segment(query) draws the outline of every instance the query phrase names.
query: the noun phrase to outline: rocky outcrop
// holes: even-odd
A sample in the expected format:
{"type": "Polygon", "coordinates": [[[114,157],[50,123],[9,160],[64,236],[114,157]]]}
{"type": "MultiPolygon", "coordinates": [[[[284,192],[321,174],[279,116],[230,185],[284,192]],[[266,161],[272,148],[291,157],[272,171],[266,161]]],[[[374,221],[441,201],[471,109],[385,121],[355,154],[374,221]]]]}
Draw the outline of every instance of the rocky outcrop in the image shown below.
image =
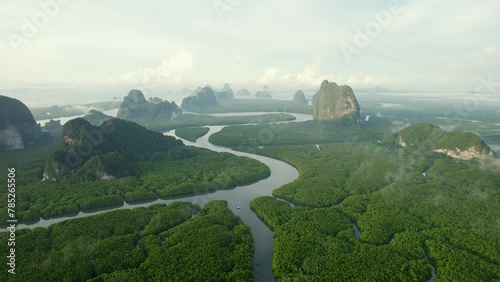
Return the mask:
{"type": "Polygon", "coordinates": [[[157,97],[151,97],[148,99],[151,103],[158,104],[159,104],[163,102],[163,100],[161,98],[157,97]]]}
{"type": "MultiPolygon", "coordinates": [[[[203,87],[198,87],[189,95],[191,96],[195,96],[203,90],[203,87]]],[[[208,87],[212,89],[212,87],[211,87],[207,85],[207,86],[204,87],[208,87]]]]}
{"type": "Polygon", "coordinates": [[[261,91],[257,91],[255,95],[256,98],[271,99],[272,99],[271,90],[269,86],[267,85],[265,85],[262,89],[261,91]]]}
{"type": "Polygon", "coordinates": [[[215,93],[211,87],[207,86],[198,91],[197,95],[184,98],[181,105],[182,109],[189,111],[195,111],[199,108],[203,108],[217,106],[219,105],[216,98],[215,93]]]}
{"type": "Polygon", "coordinates": [[[114,117],[107,115],[99,111],[95,110],[90,110],[88,114],[84,116],[83,115],[83,119],[87,120],[89,123],[95,126],[97,126],[101,125],[104,121],[109,120],[114,118],[114,117]]]}
{"type": "Polygon", "coordinates": [[[398,144],[403,147],[406,147],[407,145],[405,141],[399,136],[398,144]]]}
{"type": "Polygon", "coordinates": [[[45,131],[58,131],[62,130],[61,120],[53,120],[51,119],[50,121],[45,123],[45,125],[41,128],[45,131]]]}
{"type": "Polygon", "coordinates": [[[23,139],[21,135],[21,133],[16,127],[11,124],[7,124],[5,128],[4,129],[0,131],[0,145],[1,143],[4,151],[15,150],[19,150],[24,149],[24,144],[23,139]]]}
{"type": "Polygon", "coordinates": [[[255,97],[259,98],[268,99],[272,99],[272,95],[269,93],[265,91],[257,91],[255,95],[255,97]]]}
{"type": "Polygon", "coordinates": [[[478,150],[475,146],[472,146],[465,150],[462,150],[458,148],[452,149],[438,149],[434,150],[434,152],[441,153],[445,154],[455,159],[459,160],[463,160],[480,159],[485,160],[494,157],[494,155],[493,151],[485,152],[487,151],[482,151],[478,150]]]}
{"type": "Polygon", "coordinates": [[[480,137],[473,133],[469,132],[463,132],[457,131],[447,132],[434,125],[426,123],[420,123],[404,128],[396,135],[398,144],[408,150],[423,152],[433,152],[445,154],[457,160],[487,159],[495,156],[494,152],[488,147],[480,137]]]}
{"type": "Polygon", "coordinates": [[[346,85],[340,86],[333,82],[331,83],[326,80],[323,82],[319,91],[318,100],[315,106],[313,115],[315,120],[328,121],[338,120],[344,118],[351,118],[357,121],[359,118],[360,107],[351,87],[346,85]]]}
{"type": "Polygon", "coordinates": [[[236,96],[251,96],[251,94],[249,90],[247,89],[241,89],[237,92],[236,96]]]}
{"type": "Polygon", "coordinates": [[[113,119],[105,121],[99,126],[94,126],[81,117],[69,121],[63,125],[60,149],[50,155],[46,162],[44,173],[44,180],[55,181],[68,177],[77,181],[84,180],[99,180],[116,178],[129,175],[131,169],[128,164],[132,161],[141,160],[154,153],[166,151],[172,148],[183,146],[182,142],[172,137],[166,136],[158,132],[151,131],[135,123],[119,119],[113,119]]]}
{"type": "Polygon", "coordinates": [[[36,122],[30,110],[19,100],[4,96],[0,96],[0,151],[18,150],[35,145],[41,145],[53,141],[51,135],[42,131],[41,127],[36,122]]]}
{"type": "Polygon", "coordinates": [[[223,88],[222,91],[216,93],[216,98],[218,102],[221,102],[234,100],[234,93],[229,84],[226,83],[223,88]]]}
{"type": "Polygon", "coordinates": [[[307,98],[306,100],[305,95],[303,91],[300,90],[295,93],[293,98],[292,101],[296,103],[307,105],[308,105],[307,98]]]}
{"type": "Polygon", "coordinates": [[[313,95],[312,100],[312,104],[314,107],[317,103],[317,102],[319,95],[320,92],[318,91],[313,95]]]}
{"type": "Polygon", "coordinates": [[[159,119],[170,119],[178,115],[182,115],[182,110],[177,106],[175,102],[170,103],[167,101],[163,101],[159,103],[153,103],[146,100],[142,91],[134,89],[130,91],[128,95],[124,98],[118,112],[117,117],[122,119],[136,121],[145,120],[147,121],[159,119]]]}

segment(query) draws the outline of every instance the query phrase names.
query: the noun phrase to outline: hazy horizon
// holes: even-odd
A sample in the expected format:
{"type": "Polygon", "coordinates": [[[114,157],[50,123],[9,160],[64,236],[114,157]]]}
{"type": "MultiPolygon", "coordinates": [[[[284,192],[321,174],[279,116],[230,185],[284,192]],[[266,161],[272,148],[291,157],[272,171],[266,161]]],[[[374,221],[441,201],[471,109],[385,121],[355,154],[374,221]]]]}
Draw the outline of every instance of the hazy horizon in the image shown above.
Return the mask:
{"type": "Polygon", "coordinates": [[[493,0],[474,3],[466,1],[373,1],[369,3],[347,3],[343,1],[230,1],[224,0],[192,1],[150,1],[147,5],[126,1],[95,1],[45,0],[38,2],[23,0],[5,2],[0,9],[0,29],[3,38],[0,42],[0,63],[5,70],[0,78],[0,90],[3,95],[29,89],[35,93],[40,90],[61,89],[75,90],[64,95],[96,90],[118,93],[133,88],[149,91],[211,85],[219,89],[226,82],[238,88],[258,89],[267,84],[274,89],[317,89],[322,80],[326,79],[358,89],[378,86],[402,91],[434,91],[467,92],[477,88],[481,79],[495,81],[499,56],[500,39],[496,35],[496,28],[500,22],[494,13],[499,4],[493,0]]]}

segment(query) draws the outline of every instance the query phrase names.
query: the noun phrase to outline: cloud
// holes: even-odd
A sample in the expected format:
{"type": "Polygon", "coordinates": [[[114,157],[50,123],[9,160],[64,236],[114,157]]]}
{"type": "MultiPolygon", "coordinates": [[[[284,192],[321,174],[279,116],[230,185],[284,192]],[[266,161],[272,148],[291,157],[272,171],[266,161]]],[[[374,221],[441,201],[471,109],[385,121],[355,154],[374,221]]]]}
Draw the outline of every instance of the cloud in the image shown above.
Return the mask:
{"type": "Polygon", "coordinates": [[[391,79],[387,77],[381,76],[377,76],[370,74],[365,73],[363,72],[359,72],[359,73],[352,75],[347,79],[346,83],[352,86],[374,86],[386,84],[391,82],[391,79]]]}
{"type": "Polygon", "coordinates": [[[65,109],[66,111],[71,112],[74,110],[80,111],[80,112],[84,113],[88,113],[91,109],[101,110],[101,109],[93,107],[86,106],[82,105],[73,105],[69,107],[66,107],[65,109]]]}
{"type": "Polygon", "coordinates": [[[263,84],[270,84],[274,82],[278,73],[278,69],[275,67],[270,67],[268,68],[267,68],[264,74],[258,81],[259,82],[263,84]]]}
{"type": "MultiPolygon", "coordinates": [[[[366,24],[374,21],[374,14],[387,9],[389,1],[350,2],[342,1],[250,1],[234,9],[224,22],[219,20],[211,2],[201,3],[194,10],[190,1],[166,1],[152,0],[146,10],[139,2],[123,1],[117,11],[114,1],[71,1],[39,34],[37,38],[24,46],[17,55],[5,35],[0,40],[0,64],[7,70],[0,78],[0,87],[21,87],[43,83],[56,86],[80,81],[98,84],[110,78],[108,87],[135,86],[145,84],[149,87],[174,84],[204,85],[212,80],[218,83],[229,81],[244,83],[246,88],[260,87],[264,84],[279,84],[287,88],[312,86],[316,88],[324,78],[338,83],[363,86],[378,85],[394,89],[467,91],[476,86],[478,75],[496,74],[498,68],[500,39],[494,35],[500,22],[494,11],[498,8],[498,0],[471,1],[459,0],[422,0],[416,1],[402,0],[403,13],[393,15],[390,23],[351,64],[347,63],[339,47],[341,42],[352,42],[359,28],[364,31],[366,24]],[[192,56],[176,56],[179,49],[192,51],[192,56]],[[331,17],[331,11],[338,11],[335,17],[331,17]],[[196,66],[192,66],[193,55],[196,59],[196,66]],[[92,13],[92,21],[87,20],[92,13]]],[[[25,23],[24,18],[30,20],[40,8],[38,1],[19,0],[6,2],[0,9],[0,34],[20,33],[25,23]]]]}
{"type": "Polygon", "coordinates": [[[291,73],[287,73],[287,74],[281,76],[280,79],[280,83],[284,84],[292,82],[293,78],[292,79],[292,75],[291,73]]]}
{"type": "Polygon", "coordinates": [[[495,56],[497,55],[499,51],[498,50],[495,46],[487,46],[484,50],[484,54],[488,55],[489,56],[495,56]]]}
{"type": "Polygon", "coordinates": [[[500,159],[496,158],[497,159],[493,159],[486,161],[481,162],[481,168],[488,171],[493,172],[500,172],[500,159]]]}
{"type": "Polygon", "coordinates": [[[115,83],[128,84],[141,84],[147,89],[151,89],[161,87],[170,84],[178,84],[184,81],[182,80],[191,73],[193,66],[193,56],[191,52],[184,50],[178,50],[175,55],[169,59],[161,61],[163,62],[156,66],[143,68],[125,73],[117,77],[111,78],[108,82],[115,84],[115,83]]]}
{"type": "Polygon", "coordinates": [[[286,73],[282,72],[281,68],[271,67],[267,68],[263,76],[256,81],[263,84],[270,84],[284,87],[289,86],[294,86],[319,87],[319,86],[323,80],[327,79],[333,81],[337,81],[341,78],[332,74],[322,75],[318,75],[314,69],[310,66],[306,66],[302,71],[297,73],[287,72],[286,73]]]}
{"type": "Polygon", "coordinates": [[[304,70],[296,75],[296,82],[299,84],[311,86],[316,85],[314,86],[318,86],[322,83],[321,82],[327,79],[331,80],[335,80],[333,74],[322,75],[322,76],[317,75],[313,68],[309,67],[305,67],[304,70]]]}
{"type": "Polygon", "coordinates": [[[397,133],[402,130],[402,129],[407,127],[411,125],[410,123],[401,121],[393,121],[391,128],[391,130],[393,133],[397,133]]]}
{"type": "Polygon", "coordinates": [[[404,105],[395,103],[381,103],[381,107],[384,108],[392,108],[401,109],[405,108],[404,105]]]}
{"type": "Polygon", "coordinates": [[[361,72],[351,75],[346,80],[339,76],[331,73],[325,74],[318,74],[312,66],[305,66],[302,71],[297,73],[288,72],[284,73],[280,67],[271,67],[267,68],[261,78],[257,80],[258,83],[284,87],[290,86],[297,87],[319,87],[322,81],[327,80],[341,85],[346,84],[356,87],[363,86],[361,87],[382,85],[386,83],[391,82],[391,78],[382,76],[377,76],[361,72]]]}

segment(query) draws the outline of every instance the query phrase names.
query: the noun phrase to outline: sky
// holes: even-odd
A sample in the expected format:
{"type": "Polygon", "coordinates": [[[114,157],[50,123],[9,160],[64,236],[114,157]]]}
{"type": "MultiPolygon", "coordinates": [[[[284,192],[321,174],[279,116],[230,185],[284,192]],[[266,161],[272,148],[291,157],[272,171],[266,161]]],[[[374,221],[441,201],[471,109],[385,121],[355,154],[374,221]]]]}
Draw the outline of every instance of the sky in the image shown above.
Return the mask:
{"type": "Polygon", "coordinates": [[[33,88],[110,89],[161,89],[191,87],[207,84],[221,88],[224,83],[254,89],[267,85],[274,89],[317,89],[324,79],[358,88],[378,86],[393,89],[417,91],[449,91],[466,92],[474,89],[482,78],[492,77],[499,81],[500,45],[500,18],[494,12],[500,10],[499,0],[470,1],[460,0],[379,1],[289,0],[188,0],[179,1],[159,0],[142,1],[114,0],[101,1],[97,0],[78,1],[73,0],[1,0],[0,9],[0,91],[33,88]]]}

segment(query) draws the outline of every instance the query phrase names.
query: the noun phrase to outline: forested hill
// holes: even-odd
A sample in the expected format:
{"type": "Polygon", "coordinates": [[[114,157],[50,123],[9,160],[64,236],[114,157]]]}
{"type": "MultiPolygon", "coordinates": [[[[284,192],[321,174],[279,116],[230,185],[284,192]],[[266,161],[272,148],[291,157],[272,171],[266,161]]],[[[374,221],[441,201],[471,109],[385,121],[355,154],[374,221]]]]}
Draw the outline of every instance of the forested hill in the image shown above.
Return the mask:
{"type": "Polygon", "coordinates": [[[470,132],[459,132],[461,131],[446,132],[439,127],[428,123],[422,123],[410,126],[403,129],[395,136],[398,143],[403,147],[420,150],[429,151],[431,150],[435,152],[444,153],[456,159],[471,159],[476,158],[483,159],[495,156],[493,152],[478,135],[470,132]]]}
{"type": "Polygon", "coordinates": [[[62,130],[60,150],[52,153],[47,160],[44,172],[44,180],[59,180],[72,170],[83,167],[87,168],[82,173],[87,175],[85,178],[96,179],[107,179],[117,177],[112,173],[127,174],[126,162],[144,159],[156,152],[162,152],[174,147],[184,146],[182,141],[145,128],[135,123],[115,118],[104,122],[99,126],[94,126],[84,119],[78,118],[66,123],[62,130]],[[88,174],[93,174],[88,178],[88,174]]]}
{"type": "Polygon", "coordinates": [[[0,95],[0,152],[5,151],[18,150],[35,145],[41,145],[51,143],[53,143],[53,139],[51,135],[42,131],[39,125],[37,125],[32,113],[24,103],[16,99],[0,95]]]}

